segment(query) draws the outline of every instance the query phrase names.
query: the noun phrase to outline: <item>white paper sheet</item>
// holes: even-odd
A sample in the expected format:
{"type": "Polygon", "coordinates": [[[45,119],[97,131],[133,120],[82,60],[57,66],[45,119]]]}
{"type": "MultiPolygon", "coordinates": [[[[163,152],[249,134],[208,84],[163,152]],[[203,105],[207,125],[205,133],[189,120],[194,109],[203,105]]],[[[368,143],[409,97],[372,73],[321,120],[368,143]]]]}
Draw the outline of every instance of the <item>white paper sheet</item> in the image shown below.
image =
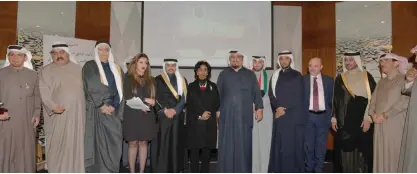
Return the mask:
{"type": "Polygon", "coordinates": [[[137,97],[133,97],[133,98],[126,101],[126,104],[130,107],[134,109],[139,109],[145,111],[150,111],[149,107],[139,98],[137,97]]]}

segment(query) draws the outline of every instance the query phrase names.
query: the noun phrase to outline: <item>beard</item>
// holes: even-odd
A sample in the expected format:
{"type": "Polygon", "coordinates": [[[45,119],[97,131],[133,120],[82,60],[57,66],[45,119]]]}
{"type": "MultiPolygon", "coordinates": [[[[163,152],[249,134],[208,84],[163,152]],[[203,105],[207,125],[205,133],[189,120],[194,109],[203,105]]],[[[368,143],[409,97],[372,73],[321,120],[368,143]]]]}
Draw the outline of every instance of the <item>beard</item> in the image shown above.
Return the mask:
{"type": "Polygon", "coordinates": [[[255,72],[259,72],[263,71],[263,67],[256,69],[255,67],[254,70],[255,72]]]}
{"type": "Polygon", "coordinates": [[[283,69],[287,69],[291,66],[288,65],[285,65],[285,66],[280,67],[283,69]]]}

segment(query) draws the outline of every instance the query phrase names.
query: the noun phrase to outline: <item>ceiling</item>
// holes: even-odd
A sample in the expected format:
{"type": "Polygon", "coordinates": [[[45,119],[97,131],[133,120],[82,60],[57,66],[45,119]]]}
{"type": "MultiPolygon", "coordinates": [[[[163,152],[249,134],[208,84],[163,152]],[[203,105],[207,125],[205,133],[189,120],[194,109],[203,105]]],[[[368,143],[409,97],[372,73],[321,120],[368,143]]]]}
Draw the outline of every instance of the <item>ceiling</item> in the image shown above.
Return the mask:
{"type": "Polygon", "coordinates": [[[70,37],[74,37],[75,33],[76,1],[19,1],[18,8],[18,30],[38,31],[44,34],[57,35],[70,37]]]}
{"type": "Polygon", "coordinates": [[[342,2],[336,3],[336,37],[339,38],[359,37],[378,36],[391,36],[392,31],[391,8],[391,1],[378,1],[368,2],[350,1],[348,2],[342,2]]]}

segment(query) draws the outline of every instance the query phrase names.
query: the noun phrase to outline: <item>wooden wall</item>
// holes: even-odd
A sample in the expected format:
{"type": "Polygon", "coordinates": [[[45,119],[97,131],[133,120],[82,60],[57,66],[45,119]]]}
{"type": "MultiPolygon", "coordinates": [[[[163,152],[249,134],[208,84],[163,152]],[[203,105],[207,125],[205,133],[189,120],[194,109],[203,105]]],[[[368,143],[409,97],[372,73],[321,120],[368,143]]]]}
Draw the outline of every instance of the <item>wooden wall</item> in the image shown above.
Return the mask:
{"type": "Polygon", "coordinates": [[[417,44],[417,2],[413,1],[403,2],[397,1],[395,2],[391,2],[392,16],[392,38],[393,52],[403,56],[407,57],[412,54],[408,51],[417,44]]]}
{"type": "Polygon", "coordinates": [[[302,38],[303,60],[302,58],[303,72],[304,74],[308,72],[308,63],[310,58],[314,57],[318,57],[322,58],[323,62],[323,68],[322,73],[334,77],[335,77],[336,71],[336,37],[335,2],[318,2],[314,3],[308,3],[302,6],[302,38]]]}
{"type": "Polygon", "coordinates": [[[104,40],[109,41],[110,37],[110,33],[111,3],[110,1],[99,1],[95,2],[81,1],[76,1],[76,12],[75,33],[75,37],[77,38],[91,40],[98,40],[96,41],[104,40]]]}
{"type": "Polygon", "coordinates": [[[0,3],[0,53],[0,59],[4,59],[6,55],[7,51],[7,46],[9,45],[16,44],[17,36],[17,20],[18,6],[18,2],[16,1],[3,1],[1,2],[0,3]]]}

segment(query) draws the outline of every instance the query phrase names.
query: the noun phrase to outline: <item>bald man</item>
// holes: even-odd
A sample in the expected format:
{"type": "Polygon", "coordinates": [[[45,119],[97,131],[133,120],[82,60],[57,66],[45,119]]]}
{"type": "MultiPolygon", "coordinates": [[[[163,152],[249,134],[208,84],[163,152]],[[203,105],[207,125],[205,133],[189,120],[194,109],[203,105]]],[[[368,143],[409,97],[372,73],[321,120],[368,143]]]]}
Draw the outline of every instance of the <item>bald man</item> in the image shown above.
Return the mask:
{"type": "Polygon", "coordinates": [[[309,74],[304,76],[304,81],[305,103],[308,109],[308,122],[306,128],[305,140],[306,164],[306,172],[311,173],[322,173],[324,169],[324,162],[326,150],[327,137],[329,129],[331,125],[332,99],[334,82],[332,78],[321,73],[323,67],[321,58],[312,58],[309,62],[309,74]]]}

